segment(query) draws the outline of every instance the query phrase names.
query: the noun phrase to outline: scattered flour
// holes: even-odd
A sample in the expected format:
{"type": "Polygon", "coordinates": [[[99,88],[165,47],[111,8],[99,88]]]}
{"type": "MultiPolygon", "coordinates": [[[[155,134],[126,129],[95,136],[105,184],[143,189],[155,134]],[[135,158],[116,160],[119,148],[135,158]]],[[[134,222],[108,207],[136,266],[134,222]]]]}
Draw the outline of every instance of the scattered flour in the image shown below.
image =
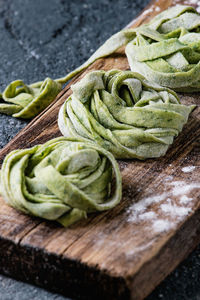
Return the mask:
{"type": "Polygon", "coordinates": [[[144,11],[143,14],[144,15],[148,14],[154,12],[152,11],[160,12],[161,8],[160,10],[160,7],[156,6],[152,6],[152,7],[144,11]]]}
{"type": "Polygon", "coordinates": [[[186,195],[182,195],[180,198],[180,203],[183,204],[187,204],[194,199],[192,198],[191,198],[186,195]]]}
{"type": "Polygon", "coordinates": [[[198,0],[190,0],[189,3],[189,4],[193,4],[193,5],[198,3],[198,0]]]}
{"type": "Polygon", "coordinates": [[[158,203],[165,199],[167,197],[167,193],[164,193],[159,195],[153,196],[149,196],[151,197],[144,198],[138,202],[129,207],[128,212],[143,213],[150,205],[154,203],[158,203]]]}
{"type": "MultiPolygon", "coordinates": [[[[149,196],[142,199],[136,203],[132,204],[127,210],[129,215],[127,221],[130,222],[139,223],[144,221],[148,221],[148,229],[152,229],[156,233],[166,232],[177,225],[184,217],[191,213],[192,209],[190,202],[194,199],[186,194],[195,189],[200,188],[200,182],[196,182],[188,183],[185,181],[168,181],[164,184],[167,186],[172,186],[170,190],[161,194],[149,196]],[[152,210],[151,207],[152,204],[156,205],[156,211],[152,210]],[[178,201],[173,200],[174,195],[178,201]]],[[[168,176],[173,180],[173,177],[168,176]]]]}
{"type": "Polygon", "coordinates": [[[156,6],[155,9],[156,12],[159,12],[161,10],[160,7],[156,6]]]}
{"type": "Polygon", "coordinates": [[[134,247],[135,248],[131,248],[128,252],[126,249],[126,256],[127,258],[131,257],[137,253],[137,252],[141,252],[145,251],[151,247],[154,243],[154,239],[152,240],[151,240],[147,243],[142,244],[134,247]]]}
{"type": "Polygon", "coordinates": [[[182,170],[184,173],[188,173],[193,171],[196,167],[194,166],[186,166],[188,167],[183,167],[182,170]]]}
{"type": "Polygon", "coordinates": [[[146,212],[140,215],[139,214],[139,219],[142,220],[151,220],[155,218],[157,216],[155,212],[151,211],[147,212],[146,212]]]}
{"type": "Polygon", "coordinates": [[[153,230],[157,233],[159,233],[167,231],[169,231],[174,225],[175,224],[167,220],[159,219],[155,221],[154,222],[152,226],[153,230]]]}
{"type": "Polygon", "coordinates": [[[132,205],[127,209],[127,213],[129,214],[127,221],[130,222],[137,222],[143,220],[151,220],[155,218],[156,217],[156,213],[152,211],[146,212],[147,208],[154,203],[158,203],[162,201],[167,197],[167,193],[164,193],[159,195],[147,197],[132,205]]]}
{"type": "Polygon", "coordinates": [[[170,216],[177,217],[183,217],[187,215],[191,212],[191,208],[187,207],[179,206],[169,203],[165,203],[160,206],[161,210],[165,213],[170,214],[170,216]]]}
{"type": "Polygon", "coordinates": [[[31,56],[35,58],[35,59],[39,59],[40,58],[40,54],[39,56],[33,49],[32,51],[30,51],[31,56]]]}
{"type": "Polygon", "coordinates": [[[173,176],[171,175],[168,176],[163,180],[168,181],[173,180],[173,176]]]}
{"type": "Polygon", "coordinates": [[[174,181],[169,184],[174,186],[172,190],[172,194],[175,196],[184,195],[191,191],[192,190],[198,188],[200,188],[200,183],[196,182],[189,184],[188,184],[184,181],[174,181]]]}
{"type": "Polygon", "coordinates": [[[154,211],[151,211],[145,212],[141,214],[139,212],[139,214],[133,211],[132,212],[129,216],[128,218],[128,222],[133,222],[137,223],[141,221],[148,221],[146,220],[153,221],[151,220],[156,219],[157,215],[154,211]]]}
{"type": "Polygon", "coordinates": [[[153,7],[152,7],[148,9],[143,12],[143,15],[149,14],[149,13],[153,12],[153,7]]]}

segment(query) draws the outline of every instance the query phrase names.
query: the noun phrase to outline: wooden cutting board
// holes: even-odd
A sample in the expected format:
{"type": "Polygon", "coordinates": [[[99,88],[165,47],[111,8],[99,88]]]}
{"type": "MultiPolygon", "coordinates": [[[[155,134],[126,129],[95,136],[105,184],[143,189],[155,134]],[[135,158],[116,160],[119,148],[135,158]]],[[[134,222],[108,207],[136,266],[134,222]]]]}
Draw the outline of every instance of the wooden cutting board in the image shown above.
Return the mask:
{"type": "MultiPolygon", "coordinates": [[[[144,162],[136,160],[126,161],[119,161],[120,168],[123,178],[123,198],[121,202],[116,208],[104,213],[91,215],[87,220],[78,223],[66,229],[52,222],[45,222],[40,219],[27,216],[9,207],[0,198],[0,272],[24,281],[30,282],[75,298],[90,299],[129,299],[140,300],[147,296],[195,247],[200,241],[200,214],[199,210],[200,182],[199,174],[200,140],[200,109],[196,108],[191,115],[186,126],[164,157],[157,159],[150,159],[144,162]]],[[[0,156],[1,161],[8,152],[17,148],[29,147],[39,143],[43,143],[52,138],[60,135],[57,124],[58,109],[71,92],[69,84],[45,111],[37,117],[24,129],[1,151],[0,156]]],[[[97,69],[107,70],[114,68],[128,69],[128,64],[123,49],[109,58],[99,60],[86,71],[97,69]]],[[[133,27],[148,21],[155,15],[169,6],[177,4],[177,1],[159,0],[151,3],[136,20],[129,25],[133,27]]],[[[187,104],[200,104],[200,96],[197,94],[181,95],[183,102],[187,104]]],[[[185,1],[184,4],[191,4],[185,1]]]]}

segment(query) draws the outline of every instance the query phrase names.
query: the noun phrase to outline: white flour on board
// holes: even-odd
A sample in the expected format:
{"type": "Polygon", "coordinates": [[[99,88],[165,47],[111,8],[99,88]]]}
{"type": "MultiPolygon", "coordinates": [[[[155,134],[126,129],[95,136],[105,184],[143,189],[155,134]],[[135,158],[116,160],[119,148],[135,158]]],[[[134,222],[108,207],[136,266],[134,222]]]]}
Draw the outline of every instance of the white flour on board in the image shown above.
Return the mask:
{"type": "Polygon", "coordinates": [[[145,211],[148,207],[154,203],[157,203],[163,200],[167,197],[167,193],[162,193],[164,194],[160,194],[158,195],[152,196],[145,198],[134,204],[129,208],[131,211],[134,210],[134,212],[139,213],[141,213],[145,211]]]}
{"type": "Polygon", "coordinates": [[[174,226],[173,223],[167,220],[159,219],[158,219],[153,223],[152,227],[155,232],[158,233],[166,231],[169,231],[174,226]]]}
{"type": "Polygon", "coordinates": [[[188,215],[189,212],[191,212],[191,208],[188,207],[178,206],[174,204],[169,203],[165,203],[160,206],[160,207],[163,212],[167,214],[170,214],[170,216],[179,217],[183,217],[187,215],[188,215]]]}
{"type": "Polygon", "coordinates": [[[163,180],[168,181],[173,180],[173,176],[171,175],[168,176],[163,180]]]}
{"type": "Polygon", "coordinates": [[[184,195],[191,191],[192,190],[198,188],[200,188],[200,182],[187,183],[184,181],[175,181],[168,184],[173,185],[172,194],[175,196],[184,195]]]}
{"type": "Polygon", "coordinates": [[[142,14],[145,15],[150,13],[153,12],[153,7],[152,7],[148,9],[143,12],[142,14]]]}
{"type": "Polygon", "coordinates": [[[127,211],[129,214],[128,218],[128,222],[136,222],[140,220],[144,220],[148,218],[148,220],[154,219],[156,216],[155,212],[151,211],[146,212],[146,211],[150,205],[151,206],[154,203],[158,203],[162,201],[167,197],[167,193],[163,193],[155,196],[152,196],[144,198],[136,203],[135,203],[128,208],[127,211]]]}
{"type": "Polygon", "coordinates": [[[151,211],[147,212],[144,213],[139,215],[139,219],[142,220],[147,220],[155,218],[157,216],[155,212],[151,211]]]}
{"type": "MultiPolygon", "coordinates": [[[[196,182],[188,183],[185,181],[175,181],[171,182],[169,180],[165,182],[165,186],[169,188],[170,186],[170,190],[161,194],[151,195],[142,199],[136,203],[132,204],[127,210],[128,216],[127,221],[134,223],[143,223],[148,221],[148,229],[152,230],[156,233],[160,233],[168,231],[175,226],[188,215],[192,212],[191,203],[193,198],[186,195],[194,189],[200,189],[200,182],[196,182]],[[178,203],[173,199],[175,196],[178,203]]],[[[168,176],[171,180],[173,177],[168,176]]]]}
{"type": "Polygon", "coordinates": [[[187,204],[194,199],[192,198],[191,198],[186,195],[182,195],[180,198],[180,203],[183,204],[187,204]]]}
{"type": "Polygon", "coordinates": [[[199,1],[197,0],[191,0],[187,3],[193,5],[198,4],[199,1]]]}
{"type": "Polygon", "coordinates": [[[194,166],[186,166],[188,167],[183,167],[182,170],[184,173],[188,173],[193,171],[196,167],[194,166]]]}

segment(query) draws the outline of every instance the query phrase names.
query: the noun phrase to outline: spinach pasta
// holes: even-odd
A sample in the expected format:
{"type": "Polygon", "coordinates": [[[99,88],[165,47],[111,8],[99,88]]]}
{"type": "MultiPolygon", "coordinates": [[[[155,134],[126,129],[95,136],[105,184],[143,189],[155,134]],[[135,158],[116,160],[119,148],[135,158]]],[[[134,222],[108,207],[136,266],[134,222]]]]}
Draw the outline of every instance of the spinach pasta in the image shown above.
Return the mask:
{"type": "Polygon", "coordinates": [[[73,92],[63,105],[60,110],[58,118],[58,123],[61,133],[68,138],[84,138],[86,141],[91,140],[113,153],[116,158],[133,158],[144,159],[148,158],[159,157],[165,154],[169,146],[182,129],[183,125],[187,122],[188,116],[194,106],[188,106],[180,104],[177,94],[173,91],[148,81],[140,74],[129,71],[112,70],[107,72],[103,71],[94,71],[88,74],[79,82],[71,86],[73,92]]]}
{"type": "Polygon", "coordinates": [[[110,151],[118,158],[137,158],[142,159],[161,156],[165,154],[169,146],[173,141],[174,137],[182,130],[183,125],[187,122],[188,116],[194,106],[188,106],[180,104],[177,94],[173,91],[148,81],[141,75],[129,71],[112,70],[107,72],[103,71],[95,71],[88,74],[79,82],[71,87],[73,92],[63,105],[60,110],[58,118],[58,125],[63,135],[69,138],[82,138],[93,141],[110,151]]]}
{"type": "Polygon", "coordinates": [[[148,24],[140,27],[136,29],[136,37],[126,46],[126,52],[131,70],[139,73],[143,75],[149,80],[156,82],[160,85],[170,87],[177,91],[187,92],[200,91],[200,16],[193,7],[177,6],[168,9],[157,16],[148,24]]]}
{"type": "Polygon", "coordinates": [[[55,220],[64,226],[68,226],[81,219],[86,218],[87,213],[108,210],[118,204],[121,199],[121,193],[122,189],[121,182],[121,177],[117,163],[112,154],[93,143],[71,140],[63,137],[59,137],[49,141],[43,145],[39,145],[29,149],[15,150],[9,153],[4,160],[0,174],[0,192],[6,202],[15,208],[25,213],[43,218],[49,220],[55,220]],[[116,183],[112,183],[114,177],[116,183]]]}
{"type": "Polygon", "coordinates": [[[38,114],[48,106],[55,98],[61,90],[63,86],[59,83],[49,78],[47,78],[42,82],[37,82],[31,85],[27,85],[21,80],[17,80],[11,83],[7,86],[5,90],[0,96],[3,101],[0,105],[0,112],[8,115],[12,115],[14,117],[26,119],[32,118],[38,114]]]}

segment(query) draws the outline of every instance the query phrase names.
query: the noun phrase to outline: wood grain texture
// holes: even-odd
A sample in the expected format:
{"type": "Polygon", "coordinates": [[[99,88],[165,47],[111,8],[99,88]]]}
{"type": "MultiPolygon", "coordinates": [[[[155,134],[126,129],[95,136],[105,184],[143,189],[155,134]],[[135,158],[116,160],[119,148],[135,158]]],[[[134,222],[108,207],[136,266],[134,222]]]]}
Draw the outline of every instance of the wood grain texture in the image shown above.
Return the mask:
{"type": "MultiPolygon", "coordinates": [[[[68,296],[84,299],[129,299],[140,300],[145,298],[194,248],[200,241],[200,215],[199,211],[200,183],[199,177],[200,135],[200,111],[199,106],[191,115],[187,124],[182,132],[168,151],[165,157],[143,162],[135,160],[129,161],[119,161],[120,168],[123,176],[123,199],[117,207],[107,212],[92,215],[87,219],[65,229],[52,222],[45,222],[40,219],[29,217],[9,207],[0,198],[0,272],[24,281],[30,282],[64,294],[68,296]],[[134,203],[144,204],[136,216],[131,208],[134,203]],[[194,166],[193,172],[184,172],[183,167],[194,166]]],[[[37,117],[12,140],[0,153],[1,162],[6,154],[14,149],[29,147],[46,141],[60,135],[57,124],[57,116],[59,108],[71,92],[70,85],[81,78],[74,79],[59,95],[55,101],[41,114],[37,117]]],[[[101,59],[96,62],[83,73],[81,77],[91,70],[98,69],[108,70],[112,68],[128,69],[128,64],[122,48],[120,51],[105,59],[101,59]]],[[[169,6],[177,3],[167,0],[159,0],[151,3],[141,15],[128,26],[134,27],[150,20],[153,16],[169,6]]],[[[186,104],[200,104],[200,96],[196,94],[181,95],[182,101],[186,104]]]]}

